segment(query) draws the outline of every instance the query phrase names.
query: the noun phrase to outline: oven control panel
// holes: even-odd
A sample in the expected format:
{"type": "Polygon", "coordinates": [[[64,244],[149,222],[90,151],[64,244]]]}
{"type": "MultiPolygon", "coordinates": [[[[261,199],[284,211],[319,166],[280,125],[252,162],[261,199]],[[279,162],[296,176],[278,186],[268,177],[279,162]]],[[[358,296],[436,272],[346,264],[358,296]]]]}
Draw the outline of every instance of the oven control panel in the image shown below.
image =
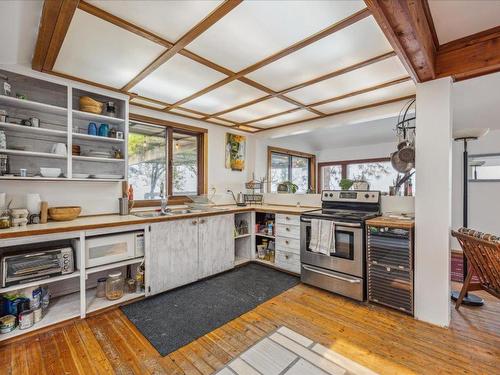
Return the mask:
{"type": "Polygon", "coordinates": [[[322,201],[327,202],[349,202],[372,203],[379,203],[380,197],[380,191],[363,191],[341,190],[322,190],[322,201]]]}

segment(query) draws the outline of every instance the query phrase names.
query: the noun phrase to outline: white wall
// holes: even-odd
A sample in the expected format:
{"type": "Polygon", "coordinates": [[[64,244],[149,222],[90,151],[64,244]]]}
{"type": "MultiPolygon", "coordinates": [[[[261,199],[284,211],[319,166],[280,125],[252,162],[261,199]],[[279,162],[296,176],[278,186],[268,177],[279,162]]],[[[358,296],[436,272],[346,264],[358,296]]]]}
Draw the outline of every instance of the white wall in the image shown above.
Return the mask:
{"type": "Polygon", "coordinates": [[[363,159],[376,158],[389,157],[391,153],[396,150],[397,142],[393,142],[381,143],[369,145],[357,146],[341,148],[327,149],[319,151],[317,153],[318,162],[323,162],[347,160],[363,159]]]}

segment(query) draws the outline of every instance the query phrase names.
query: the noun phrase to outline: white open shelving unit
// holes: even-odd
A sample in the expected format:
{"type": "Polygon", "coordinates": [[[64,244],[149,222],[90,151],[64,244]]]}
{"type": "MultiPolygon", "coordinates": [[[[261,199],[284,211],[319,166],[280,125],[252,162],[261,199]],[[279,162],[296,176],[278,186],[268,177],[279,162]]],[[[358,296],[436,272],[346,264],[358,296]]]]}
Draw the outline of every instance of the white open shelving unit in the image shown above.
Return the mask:
{"type": "MultiPolygon", "coordinates": [[[[88,314],[119,305],[141,298],[146,295],[146,291],[127,293],[125,285],[124,289],[125,293],[120,299],[112,300],[96,297],[96,283],[97,279],[117,270],[124,272],[129,265],[138,265],[145,260],[145,257],[138,257],[90,268],[85,267],[85,240],[90,236],[99,235],[94,231],[82,231],[80,232],[63,233],[54,238],[55,241],[68,244],[74,239],[80,239],[80,247],[74,249],[74,255],[80,254],[80,269],[68,274],[6,287],[0,289],[0,294],[12,293],[18,290],[30,287],[47,285],[51,294],[49,305],[45,311],[42,320],[36,323],[30,328],[23,330],[17,328],[11,332],[0,335],[0,342],[74,318],[83,318],[88,314]]],[[[13,246],[21,248],[36,243],[44,244],[51,241],[52,236],[40,235],[9,240],[0,246],[0,252],[6,247],[12,252],[13,246]]],[[[149,245],[149,233],[147,225],[117,227],[111,231],[114,233],[144,230],[146,253],[149,245]]],[[[148,280],[146,276],[146,288],[148,280]]]]}
{"type": "Polygon", "coordinates": [[[0,69],[0,74],[7,76],[12,86],[12,93],[25,95],[28,99],[22,99],[12,96],[0,95],[0,108],[7,111],[7,122],[0,122],[0,130],[5,132],[7,140],[7,149],[0,150],[0,154],[9,154],[10,176],[0,176],[0,180],[44,181],[79,181],[110,182],[127,180],[127,148],[129,103],[126,95],[78,83],[70,83],[34,72],[20,71],[15,67],[14,70],[0,69]],[[115,117],[79,111],[79,98],[85,95],[102,102],[114,101],[117,113],[115,117]],[[109,128],[124,133],[121,139],[86,134],[89,123],[95,123],[98,129],[102,124],[107,124],[109,128]],[[40,177],[40,167],[50,167],[61,168],[63,174],[57,178],[40,177]],[[92,151],[103,152],[112,152],[119,149],[122,159],[90,156],[92,151]],[[114,175],[123,177],[114,179],[86,178],[73,178],[73,173],[91,175],[114,175]],[[67,150],[66,155],[58,155],[51,152],[52,145],[56,143],[65,143],[67,150]],[[36,128],[19,124],[22,120],[26,120],[34,116],[40,120],[40,127],[36,128]],[[81,155],[73,155],[72,150],[73,145],[80,145],[81,155]],[[27,168],[27,177],[19,177],[20,168],[27,168]]]}

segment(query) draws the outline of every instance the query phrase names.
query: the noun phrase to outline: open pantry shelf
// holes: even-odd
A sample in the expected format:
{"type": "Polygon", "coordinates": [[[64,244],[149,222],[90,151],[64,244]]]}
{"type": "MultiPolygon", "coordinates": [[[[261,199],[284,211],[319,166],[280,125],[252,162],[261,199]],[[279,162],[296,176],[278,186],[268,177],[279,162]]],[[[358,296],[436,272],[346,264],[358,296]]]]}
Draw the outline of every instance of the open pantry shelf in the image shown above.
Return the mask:
{"type": "Polygon", "coordinates": [[[15,107],[20,109],[24,109],[59,115],[67,115],[67,108],[61,107],[56,106],[24,99],[20,99],[3,95],[0,95],[0,104],[7,106],[15,107]]]}
{"type": "Polygon", "coordinates": [[[87,314],[116,305],[139,298],[144,297],[146,292],[134,293],[125,293],[120,299],[114,300],[109,300],[105,298],[100,298],[96,297],[96,288],[91,288],[86,290],[86,301],[87,311],[86,309],[87,314]]]}
{"type": "Polygon", "coordinates": [[[256,233],[255,235],[259,237],[263,237],[273,239],[275,239],[275,236],[270,235],[262,233],[256,233]]]}
{"type": "Polygon", "coordinates": [[[69,279],[80,276],[80,271],[76,271],[70,274],[69,274],[42,279],[26,283],[9,286],[10,287],[0,288],[0,293],[6,293],[17,290],[21,289],[40,285],[44,285],[69,279]]]}
{"type": "Polygon", "coordinates": [[[126,160],[124,159],[107,158],[99,157],[79,156],[72,156],[73,161],[74,160],[77,160],[93,162],[106,162],[110,163],[117,162],[123,162],[126,160]]]}
{"type": "Polygon", "coordinates": [[[9,154],[9,155],[26,156],[30,156],[47,158],[56,159],[66,159],[67,157],[66,155],[62,155],[50,153],[42,152],[28,151],[20,150],[4,149],[0,149],[0,153],[9,154]]]}
{"type": "Polygon", "coordinates": [[[87,268],[86,273],[87,275],[100,272],[107,270],[121,267],[133,264],[141,263],[144,259],[144,257],[138,257],[140,258],[135,258],[126,260],[124,261],[112,263],[100,266],[89,268],[87,268]]]}
{"type": "Polygon", "coordinates": [[[73,133],[73,138],[76,139],[80,139],[85,140],[102,142],[119,143],[123,143],[125,139],[112,138],[100,136],[91,135],[82,133],[73,133]]]}
{"type": "Polygon", "coordinates": [[[73,118],[86,121],[93,121],[102,122],[115,125],[123,124],[125,121],[125,119],[113,117],[108,116],[99,114],[94,114],[89,112],[85,112],[77,110],[73,110],[73,118]]]}
{"type": "Polygon", "coordinates": [[[0,129],[5,130],[10,130],[15,131],[19,133],[33,134],[46,135],[52,135],[62,137],[67,137],[67,132],[65,131],[45,128],[25,126],[21,125],[2,122],[0,122],[0,129]]]}
{"type": "Polygon", "coordinates": [[[80,292],[73,293],[51,299],[48,307],[41,321],[35,324],[31,327],[27,329],[21,330],[17,327],[14,331],[4,334],[0,334],[0,341],[3,341],[36,330],[68,320],[80,316],[80,292]]]}

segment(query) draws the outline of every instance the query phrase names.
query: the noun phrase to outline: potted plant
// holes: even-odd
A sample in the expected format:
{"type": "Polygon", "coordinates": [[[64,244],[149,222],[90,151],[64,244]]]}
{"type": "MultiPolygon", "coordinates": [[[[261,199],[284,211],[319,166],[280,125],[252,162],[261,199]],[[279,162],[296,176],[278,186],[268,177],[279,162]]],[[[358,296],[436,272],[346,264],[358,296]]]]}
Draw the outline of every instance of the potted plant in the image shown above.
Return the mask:
{"type": "Polygon", "coordinates": [[[343,190],[348,190],[352,187],[353,183],[355,182],[349,179],[344,179],[346,178],[342,179],[341,180],[339,183],[340,188],[343,190]]]}
{"type": "Polygon", "coordinates": [[[285,192],[294,194],[295,193],[297,192],[298,188],[298,186],[297,185],[290,181],[284,181],[278,185],[278,193],[285,193],[285,192]]]}

